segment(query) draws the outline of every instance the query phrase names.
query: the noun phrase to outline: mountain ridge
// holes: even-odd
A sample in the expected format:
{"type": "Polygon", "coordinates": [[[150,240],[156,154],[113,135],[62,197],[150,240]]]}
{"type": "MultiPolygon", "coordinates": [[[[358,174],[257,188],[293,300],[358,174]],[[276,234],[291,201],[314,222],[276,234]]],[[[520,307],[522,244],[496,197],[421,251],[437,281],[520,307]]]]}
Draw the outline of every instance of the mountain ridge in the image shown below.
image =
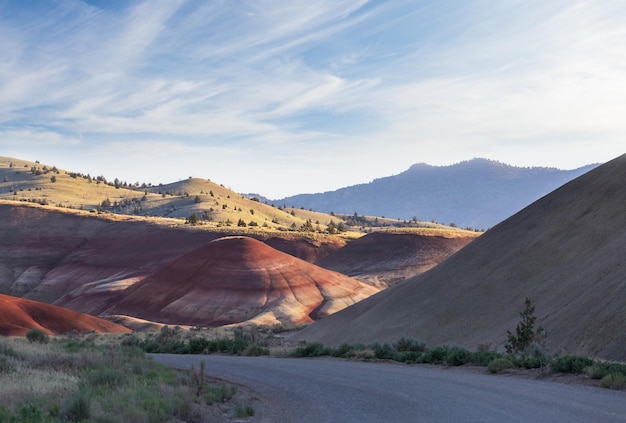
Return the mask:
{"type": "Polygon", "coordinates": [[[352,213],[407,219],[417,217],[421,220],[453,223],[458,226],[485,229],[493,226],[554,189],[598,166],[593,164],[570,170],[565,170],[549,167],[518,167],[480,157],[450,165],[438,166],[421,163],[414,164],[405,171],[395,175],[375,179],[370,182],[314,194],[301,194],[280,199],[275,202],[327,212],[352,213]]]}

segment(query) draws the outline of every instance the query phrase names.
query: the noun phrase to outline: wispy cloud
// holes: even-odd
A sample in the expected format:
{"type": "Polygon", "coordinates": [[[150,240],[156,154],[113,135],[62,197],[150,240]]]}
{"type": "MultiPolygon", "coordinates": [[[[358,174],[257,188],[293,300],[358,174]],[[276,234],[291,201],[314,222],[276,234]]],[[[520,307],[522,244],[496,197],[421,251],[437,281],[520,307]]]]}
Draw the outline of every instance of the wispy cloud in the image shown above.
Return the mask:
{"type": "Polygon", "coordinates": [[[150,163],[161,167],[168,158],[190,168],[178,172],[214,178],[212,171],[226,178],[223,182],[275,196],[328,189],[395,173],[420,160],[442,164],[482,155],[509,162],[569,167],[611,158],[623,150],[626,51],[626,11],[621,1],[458,2],[453,5],[434,2],[342,0],[278,2],[274,1],[138,1],[113,3],[70,0],[62,2],[33,1],[28,8],[19,2],[0,1],[0,148],[28,157],[35,146],[39,157],[59,158],[58,148],[66,145],[62,157],[97,164],[91,157],[107,157],[107,164],[117,171],[179,177],[150,169],[150,163]],[[109,149],[142,152],[148,159],[139,166],[128,166],[128,159],[103,153],[109,149]],[[237,167],[243,164],[247,170],[266,177],[250,178],[237,167]],[[205,167],[217,154],[229,159],[205,167]],[[296,174],[286,182],[284,175],[288,171],[296,174]]]}

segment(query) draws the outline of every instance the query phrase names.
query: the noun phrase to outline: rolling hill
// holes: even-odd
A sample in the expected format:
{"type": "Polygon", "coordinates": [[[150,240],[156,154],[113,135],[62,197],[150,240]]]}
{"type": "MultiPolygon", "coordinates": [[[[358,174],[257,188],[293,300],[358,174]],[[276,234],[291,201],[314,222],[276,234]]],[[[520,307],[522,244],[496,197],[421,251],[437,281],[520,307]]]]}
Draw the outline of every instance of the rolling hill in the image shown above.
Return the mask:
{"type": "MultiPolygon", "coordinates": [[[[248,237],[224,237],[213,241],[181,257],[173,263],[130,287],[107,313],[119,315],[128,315],[144,319],[172,324],[218,326],[244,322],[257,324],[308,323],[342,309],[373,294],[378,290],[339,273],[330,271],[278,251],[259,241],[248,237]]],[[[79,302],[83,299],[79,296],[75,299],[79,302]]]]}
{"type": "Polygon", "coordinates": [[[397,175],[376,179],[369,183],[357,185],[319,194],[303,194],[280,199],[276,203],[308,208],[323,212],[354,213],[376,216],[384,216],[408,220],[417,217],[423,221],[435,221],[465,227],[484,229],[492,227],[541,197],[574,178],[592,169],[596,164],[573,170],[563,170],[537,167],[527,168],[516,167],[485,159],[474,159],[449,166],[432,166],[425,164],[417,164],[397,175]]]}
{"type": "Polygon", "coordinates": [[[427,272],[398,284],[336,314],[313,324],[298,334],[297,339],[337,345],[344,342],[390,342],[405,336],[421,339],[431,345],[450,343],[475,349],[479,344],[490,344],[501,349],[506,341],[506,331],[515,329],[526,296],[536,305],[537,322],[547,330],[547,350],[551,353],[566,353],[626,361],[626,255],[626,154],[579,177],[537,201],[487,232],[441,264],[427,272]]]}
{"type": "Polygon", "coordinates": [[[56,334],[63,334],[75,331],[80,332],[117,333],[126,333],[131,331],[127,328],[105,320],[56,306],[34,301],[0,294],[0,336],[23,336],[31,329],[38,329],[49,335],[56,334]]]}

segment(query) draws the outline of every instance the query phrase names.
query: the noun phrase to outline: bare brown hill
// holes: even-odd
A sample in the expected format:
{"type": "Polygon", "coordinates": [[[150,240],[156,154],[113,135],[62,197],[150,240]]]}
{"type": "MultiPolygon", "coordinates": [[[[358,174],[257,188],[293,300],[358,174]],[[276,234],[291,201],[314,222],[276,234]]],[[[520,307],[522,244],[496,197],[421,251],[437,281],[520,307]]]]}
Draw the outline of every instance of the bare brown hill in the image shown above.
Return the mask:
{"type": "Polygon", "coordinates": [[[49,335],[56,334],[62,334],[74,331],[80,332],[117,333],[124,333],[131,332],[128,328],[96,317],[80,313],[60,307],[39,302],[0,294],[0,336],[23,336],[31,329],[38,329],[49,335]]]}
{"type": "MultiPolygon", "coordinates": [[[[125,288],[162,268],[187,253],[206,244],[210,241],[237,232],[212,231],[183,224],[178,220],[155,218],[145,218],[91,213],[13,202],[0,202],[0,293],[23,297],[64,306],[83,312],[97,315],[107,306],[99,301],[112,301],[125,288]],[[72,299],[84,289],[96,290],[103,296],[99,300],[78,302],[72,299]]],[[[258,232],[253,235],[287,252],[313,261],[346,243],[342,238],[321,235],[308,237],[295,234],[266,233],[258,232]]]]}
{"type": "Polygon", "coordinates": [[[126,315],[172,324],[215,326],[244,322],[263,324],[292,323],[306,323],[338,311],[375,293],[376,289],[339,273],[327,270],[276,250],[257,240],[247,237],[225,237],[214,241],[180,258],[165,268],[129,288],[120,302],[116,303],[107,313],[126,315]]]}
{"type": "Polygon", "coordinates": [[[316,265],[345,274],[361,281],[380,288],[385,288],[398,282],[425,272],[443,261],[448,257],[475,239],[479,234],[474,232],[464,231],[442,231],[423,229],[422,230],[386,231],[373,232],[349,243],[344,247],[317,261],[316,265]]]}
{"type": "Polygon", "coordinates": [[[554,191],[490,230],[440,265],[421,275],[403,282],[304,329],[296,338],[336,345],[343,342],[389,342],[404,336],[420,338],[431,345],[451,343],[471,348],[486,343],[502,348],[506,340],[506,331],[515,329],[526,296],[536,305],[537,322],[548,331],[547,348],[550,353],[580,354],[626,361],[626,229],[626,154],[595,169],[554,191]]]}

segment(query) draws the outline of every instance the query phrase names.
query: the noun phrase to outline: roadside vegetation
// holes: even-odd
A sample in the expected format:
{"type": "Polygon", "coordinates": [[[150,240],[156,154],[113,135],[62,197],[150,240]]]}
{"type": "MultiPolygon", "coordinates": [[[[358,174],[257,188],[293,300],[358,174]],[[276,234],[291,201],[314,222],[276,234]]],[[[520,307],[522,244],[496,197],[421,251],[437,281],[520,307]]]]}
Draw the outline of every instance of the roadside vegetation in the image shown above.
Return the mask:
{"type": "Polygon", "coordinates": [[[254,407],[240,394],[237,386],[223,383],[210,383],[204,372],[204,366],[183,373],[159,364],[149,358],[137,347],[120,345],[119,336],[75,335],[48,337],[34,330],[28,338],[0,338],[0,422],[14,423],[47,422],[192,422],[244,417],[254,415],[254,407]]]}
{"type": "Polygon", "coordinates": [[[489,345],[482,345],[474,352],[459,346],[445,345],[427,347],[422,340],[403,337],[393,343],[357,344],[344,344],[332,347],[317,343],[302,342],[296,345],[288,345],[279,333],[290,329],[278,327],[256,326],[229,328],[228,332],[213,332],[212,336],[199,329],[186,331],[176,327],[163,327],[159,333],[145,335],[129,334],[122,336],[122,344],[137,347],[148,353],[203,354],[215,353],[248,356],[270,355],[284,357],[329,357],[360,360],[384,360],[410,364],[426,364],[448,366],[461,366],[465,365],[485,367],[487,371],[493,374],[505,373],[519,369],[537,369],[545,373],[560,373],[586,375],[591,379],[598,380],[599,385],[606,388],[626,389],[626,364],[616,363],[569,355],[559,356],[549,355],[543,347],[547,334],[543,328],[535,326],[534,307],[528,298],[515,331],[508,333],[509,341],[505,347],[505,352],[494,351],[489,345]]]}

